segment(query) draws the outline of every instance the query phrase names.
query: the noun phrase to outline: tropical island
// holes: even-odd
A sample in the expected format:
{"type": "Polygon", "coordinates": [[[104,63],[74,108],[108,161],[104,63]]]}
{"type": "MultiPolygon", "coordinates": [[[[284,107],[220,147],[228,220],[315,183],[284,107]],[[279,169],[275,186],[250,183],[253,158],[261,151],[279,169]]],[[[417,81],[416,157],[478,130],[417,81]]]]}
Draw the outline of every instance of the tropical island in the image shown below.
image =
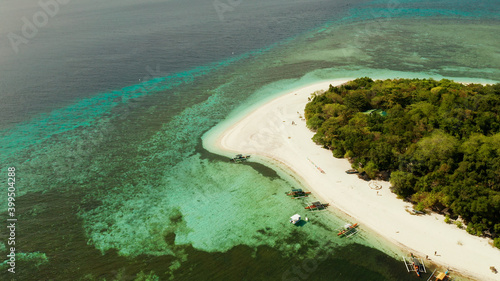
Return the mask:
{"type": "Polygon", "coordinates": [[[431,79],[391,79],[374,81],[369,78],[360,78],[335,87],[331,85],[326,92],[314,95],[304,109],[308,127],[315,132],[313,141],[331,150],[336,158],[346,158],[365,180],[374,179],[390,180],[392,191],[400,197],[413,203],[417,211],[432,210],[446,215],[445,221],[450,224],[453,219],[459,228],[465,227],[470,234],[493,238],[495,247],[500,248],[500,85],[462,84],[445,79],[438,81],[431,79]]]}
{"type": "MultiPolygon", "coordinates": [[[[347,79],[321,81],[290,89],[257,106],[239,110],[237,114],[216,126],[203,137],[203,145],[211,152],[230,157],[236,154],[252,155],[250,162],[258,162],[272,168],[311,194],[317,200],[331,206],[326,210],[344,221],[331,227],[341,227],[345,222],[358,223],[361,233],[367,233],[389,254],[399,259],[403,255],[410,253],[436,265],[475,280],[499,280],[495,269],[500,268],[500,251],[492,245],[499,239],[495,227],[498,223],[497,211],[491,205],[498,201],[498,190],[489,186],[498,182],[498,165],[495,161],[498,157],[498,85],[488,86],[474,84],[464,85],[447,80],[395,80],[373,81],[369,78],[347,79]],[[471,134],[462,129],[457,133],[452,129],[464,127],[457,120],[467,124],[468,128],[482,129],[471,134]],[[471,235],[464,230],[464,225],[475,235],[471,235]],[[461,103],[467,104],[461,112],[461,103]],[[475,185],[462,188],[462,184],[475,185]]],[[[284,225],[289,223],[289,217],[301,210],[297,209],[292,212],[275,214],[283,217],[284,225]]],[[[342,239],[334,232],[331,239],[342,239]]]]}

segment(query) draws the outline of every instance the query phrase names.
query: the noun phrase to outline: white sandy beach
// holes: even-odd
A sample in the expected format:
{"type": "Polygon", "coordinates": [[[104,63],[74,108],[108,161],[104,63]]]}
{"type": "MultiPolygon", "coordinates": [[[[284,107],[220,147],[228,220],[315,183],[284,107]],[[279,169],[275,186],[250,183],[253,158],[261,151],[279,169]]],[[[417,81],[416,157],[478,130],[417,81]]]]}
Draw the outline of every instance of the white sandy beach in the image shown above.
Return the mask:
{"type": "Polygon", "coordinates": [[[331,152],[313,143],[311,139],[314,133],[307,129],[303,118],[304,108],[311,93],[318,90],[326,90],[330,84],[337,85],[347,81],[335,80],[312,85],[290,92],[263,105],[233,124],[225,126],[223,133],[205,140],[205,147],[218,146],[227,155],[242,153],[252,154],[263,162],[272,162],[281,166],[285,165],[306,184],[305,189],[309,189],[317,197],[350,216],[364,228],[368,228],[398,245],[424,258],[428,255],[432,262],[459,272],[463,275],[479,280],[500,280],[500,274],[493,274],[490,269],[490,265],[500,269],[500,251],[489,244],[490,240],[473,236],[458,228],[453,224],[445,224],[443,216],[435,214],[429,215],[412,215],[404,209],[412,209],[411,205],[396,197],[389,189],[391,183],[376,181],[383,188],[378,191],[370,187],[372,183],[360,179],[355,175],[347,175],[344,171],[351,168],[347,160],[334,158],[331,152]],[[317,167],[321,168],[326,173],[321,173],[317,167]]]}

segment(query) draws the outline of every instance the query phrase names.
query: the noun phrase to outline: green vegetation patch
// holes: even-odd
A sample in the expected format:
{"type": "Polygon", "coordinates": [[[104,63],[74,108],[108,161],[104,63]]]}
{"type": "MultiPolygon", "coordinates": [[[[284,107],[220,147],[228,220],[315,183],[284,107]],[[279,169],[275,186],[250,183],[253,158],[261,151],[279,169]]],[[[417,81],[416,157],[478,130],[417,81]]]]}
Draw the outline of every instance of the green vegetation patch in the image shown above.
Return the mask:
{"type": "Polygon", "coordinates": [[[374,81],[366,76],[336,87],[330,86],[328,91],[313,97],[306,107],[305,112],[308,127],[316,132],[312,140],[333,151],[334,157],[347,157],[354,167],[370,178],[390,179],[393,191],[399,196],[415,203],[421,208],[449,213],[451,218],[462,217],[467,226],[467,232],[477,235],[486,235],[495,238],[495,245],[500,248],[500,223],[500,85],[461,84],[445,79],[438,81],[431,79],[393,79],[374,81]]]}

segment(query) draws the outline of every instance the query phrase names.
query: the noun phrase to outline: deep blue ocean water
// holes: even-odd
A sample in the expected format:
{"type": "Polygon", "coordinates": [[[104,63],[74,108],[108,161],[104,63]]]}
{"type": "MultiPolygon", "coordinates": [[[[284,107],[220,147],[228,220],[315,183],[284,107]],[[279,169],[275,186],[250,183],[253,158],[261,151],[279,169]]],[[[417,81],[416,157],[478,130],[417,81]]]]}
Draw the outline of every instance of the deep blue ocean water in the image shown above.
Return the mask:
{"type": "MultiPolygon", "coordinates": [[[[249,1],[158,1],[48,1],[20,1],[1,1],[0,15],[0,168],[6,175],[8,167],[17,167],[18,263],[17,280],[206,280],[413,280],[397,259],[398,250],[376,237],[366,234],[346,242],[331,237],[335,229],[343,224],[343,218],[324,213],[313,215],[313,223],[300,228],[290,228],[286,220],[302,206],[287,199],[283,192],[300,185],[292,179],[281,176],[271,169],[257,164],[231,166],[225,158],[208,152],[201,145],[202,135],[237,109],[289,89],[324,79],[362,76],[383,77],[454,77],[487,82],[500,80],[499,27],[500,4],[496,1],[249,1]]],[[[13,278],[3,263],[0,279],[13,278]]],[[[7,255],[7,245],[4,241],[0,248],[7,255]]],[[[2,206],[6,206],[7,197],[1,197],[2,206]]],[[[2,242],[9,233],[0,232],[2,242]]]]}

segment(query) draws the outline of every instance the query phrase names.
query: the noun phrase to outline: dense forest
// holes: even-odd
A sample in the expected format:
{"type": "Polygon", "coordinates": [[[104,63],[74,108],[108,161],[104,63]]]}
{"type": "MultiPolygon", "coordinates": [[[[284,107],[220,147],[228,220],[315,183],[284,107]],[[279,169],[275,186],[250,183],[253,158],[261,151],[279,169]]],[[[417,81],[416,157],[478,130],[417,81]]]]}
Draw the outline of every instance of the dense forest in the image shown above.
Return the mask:
{"type": "MultiPolygon", "coordinates": [[[[325,93],[313,95],[305,110],[307,126],[316,132],[312,140],[333,151],[334,157],[346,157],[358,171],[368,178],[390,179],[393,191],[399,196],[414,203],[417,210],[432,210],[448,214],[447,220],[461,218],[465,223],[469,234],[494,237],[494,245],[500,248],[500,85],[460,84],[449,80],[415,79],[373,80],[369,78],[360,78],[336,87],[331,86],[325,93]]],[[[456,224],[463,227],[459,219],[456,224]]]]}

